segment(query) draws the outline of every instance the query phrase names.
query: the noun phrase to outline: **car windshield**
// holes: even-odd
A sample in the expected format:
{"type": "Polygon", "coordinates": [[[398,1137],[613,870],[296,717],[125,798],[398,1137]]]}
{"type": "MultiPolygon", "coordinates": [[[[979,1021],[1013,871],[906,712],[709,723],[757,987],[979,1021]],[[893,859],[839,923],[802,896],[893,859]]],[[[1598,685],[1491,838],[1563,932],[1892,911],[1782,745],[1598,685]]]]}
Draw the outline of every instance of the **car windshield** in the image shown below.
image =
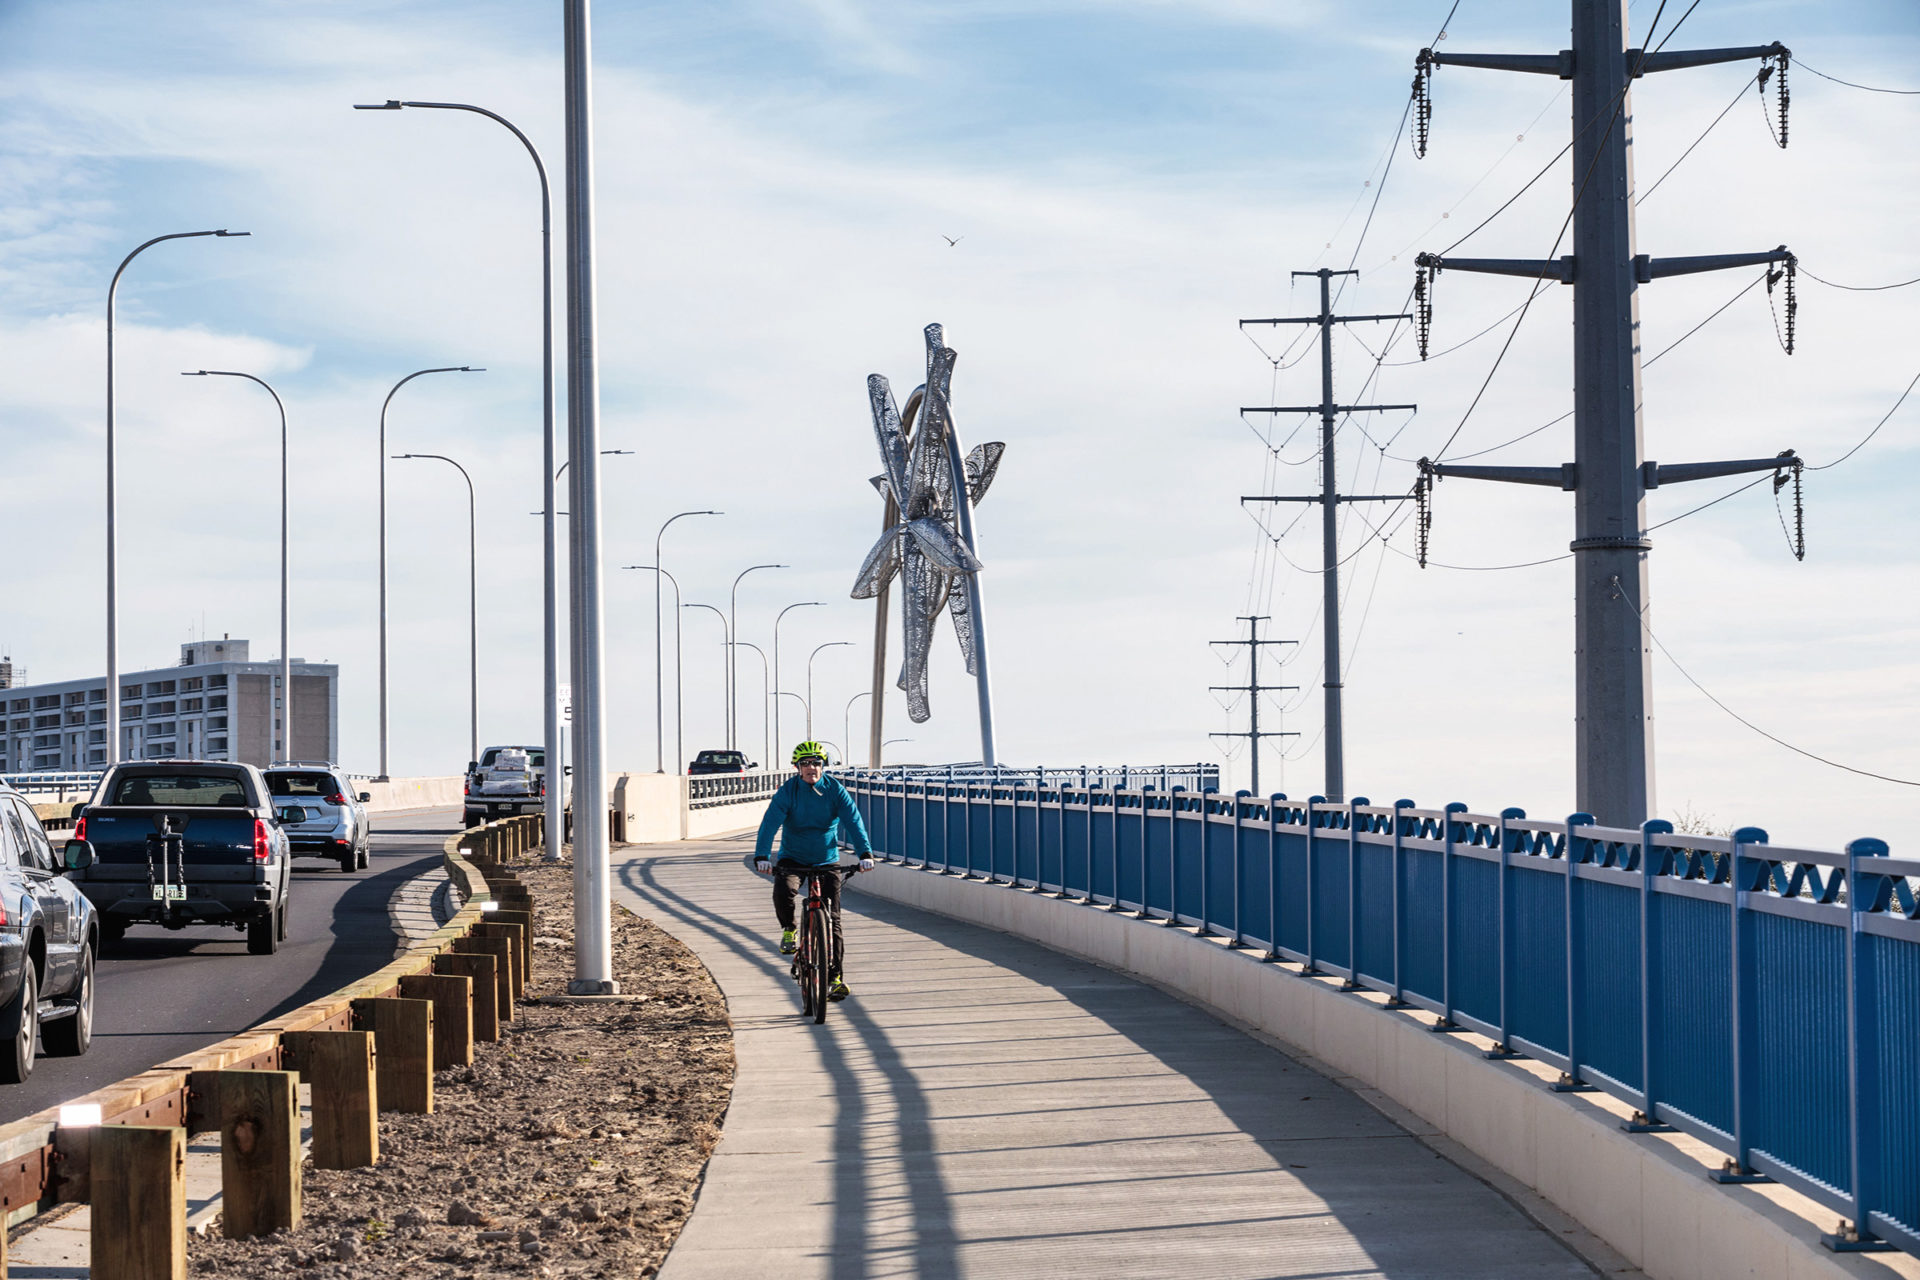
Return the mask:
{"type": "Polygon", "coordinates": [[[734,765],[744,763],[744,754],[736,751],[706,751],[699,754],[697,763],[734,765]]]}
{"type": "Polygon", "coordinates": [[[529,767],[535,769],[543,769],[545,764],[544,750],[537,748],[496,747],[487,749],[478,762],[480,768],[486,768],[494,764],[502,751],[515,750],[524,751],[527,757],[529,767]]]}
{"type": "Polygon", "coordinates": [[[118,777],[108,804],[122,806],[244,807],[249,804],[243,779],[231,775],[170,773],[164,774],[136,774],[118,777]]]}
{"type": "Polygon", "coordinates": [[[321,797],[341,794],[341,789],[330,775],[324,772],[275,772],[267,775],[270,791],[276,796],[308,796],[321,797]]]}

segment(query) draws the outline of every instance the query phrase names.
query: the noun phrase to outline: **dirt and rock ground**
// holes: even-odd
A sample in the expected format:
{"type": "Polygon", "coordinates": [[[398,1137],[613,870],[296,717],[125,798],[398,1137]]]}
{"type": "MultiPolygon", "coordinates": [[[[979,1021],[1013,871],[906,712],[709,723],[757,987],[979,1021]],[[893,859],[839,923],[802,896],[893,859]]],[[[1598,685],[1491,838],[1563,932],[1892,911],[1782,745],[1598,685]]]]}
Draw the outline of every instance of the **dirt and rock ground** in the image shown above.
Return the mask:
{"type": "Polygon", "coordinates": [[[370,1280],[374,1277],[652,1276],[686,1220],[728,1103],[734,1071],[731,1029],[722,993],[693,953],[651,923],[616,906],[613,931],[615,971],[633,1003],[549,1003],[541,998],[563,994],[572,966],[571,863],[524,867],[521,876],[536,902],[534,960],[524,1003],[498,1042],[478,1045],[474,1064],[437,1073],[434,1115],[381,1114],[381,1163],[352,1171],[304,1170],[304,1223],[295,1230],[252,1241],[230,1241],[213,1231],[190,1242],[190,1272],[223,1280],[370,1280]]]}

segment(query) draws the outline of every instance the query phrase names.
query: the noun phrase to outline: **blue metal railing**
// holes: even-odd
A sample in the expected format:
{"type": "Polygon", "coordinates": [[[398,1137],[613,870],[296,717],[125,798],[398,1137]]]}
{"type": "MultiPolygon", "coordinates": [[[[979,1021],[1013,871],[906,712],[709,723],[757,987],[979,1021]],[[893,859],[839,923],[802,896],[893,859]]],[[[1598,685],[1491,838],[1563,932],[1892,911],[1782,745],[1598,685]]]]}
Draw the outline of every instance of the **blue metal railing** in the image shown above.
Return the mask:
{"type": "Polygon", "coordinates": [[[1756,827],[1721,837],[1677,834],[1662,820],[1631,830],[1600,828],[1584,813],[1550,823],[1509,808],[1496,817],[1355,799],[1343,804],[1191,791],[1080,786],[1062,780],[976,779],[854,770],[839,775],[857,800],[877,850],[887,859],[1077,896],[1218,934],[1438,1014],[1438,1029],[1468,1028],[1563,1072],[1559,1087],[1600,1089],[1638,1110],[1632,1128],[1675,1127],[1726,1154],[1723,1181],[1775,1179],[1850,1219],[1858,1232],[1920,1255],[1920,860],[1892,857],[1883,841],[1856,839],[1841,853],[1777,847],[1756,827]]]}

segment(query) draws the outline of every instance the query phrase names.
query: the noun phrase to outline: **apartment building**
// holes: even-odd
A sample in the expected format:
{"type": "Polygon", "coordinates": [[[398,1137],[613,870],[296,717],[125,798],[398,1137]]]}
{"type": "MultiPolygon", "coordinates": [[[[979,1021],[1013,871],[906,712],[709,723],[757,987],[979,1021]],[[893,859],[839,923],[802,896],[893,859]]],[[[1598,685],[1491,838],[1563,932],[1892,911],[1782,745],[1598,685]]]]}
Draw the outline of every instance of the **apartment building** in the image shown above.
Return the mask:
{"type": "MultiPolygon", "coordinates": [[[[290,690],[282,690],[279,661],[251,662],[248,641],[224,638],[183,644],[177,667],[120,674],[121,759],[190,758],[233,760],[265,766],[284,759],[338,759],[338,665],[293,661],[290,690]]],[[[0,688],[6,715],[0,725],[0,773],[103,768],[106,757],[106,693],[104,677],[0,688]]]]}

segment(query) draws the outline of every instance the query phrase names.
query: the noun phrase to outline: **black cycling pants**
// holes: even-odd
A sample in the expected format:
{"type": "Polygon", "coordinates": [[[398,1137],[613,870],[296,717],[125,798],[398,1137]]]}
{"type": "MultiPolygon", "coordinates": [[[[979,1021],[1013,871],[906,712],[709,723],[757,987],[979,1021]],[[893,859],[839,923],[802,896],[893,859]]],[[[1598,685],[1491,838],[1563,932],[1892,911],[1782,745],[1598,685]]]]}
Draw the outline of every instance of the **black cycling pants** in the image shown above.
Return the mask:
{"type": "MultiPolygon", "coordinates": [[[[778,922],[783,931],[796,928],[796,897],[804,896],[809,873],[819,869],[783,860],[773,868],[773,903],[778,922]]],[[[822,877],[822,896],[827,904],[831,930],[833,956],[832,973],[841,974],[844,957],[844,944],[840,909],[842,878],[838,871],[829,869],[822,877]]]]}

